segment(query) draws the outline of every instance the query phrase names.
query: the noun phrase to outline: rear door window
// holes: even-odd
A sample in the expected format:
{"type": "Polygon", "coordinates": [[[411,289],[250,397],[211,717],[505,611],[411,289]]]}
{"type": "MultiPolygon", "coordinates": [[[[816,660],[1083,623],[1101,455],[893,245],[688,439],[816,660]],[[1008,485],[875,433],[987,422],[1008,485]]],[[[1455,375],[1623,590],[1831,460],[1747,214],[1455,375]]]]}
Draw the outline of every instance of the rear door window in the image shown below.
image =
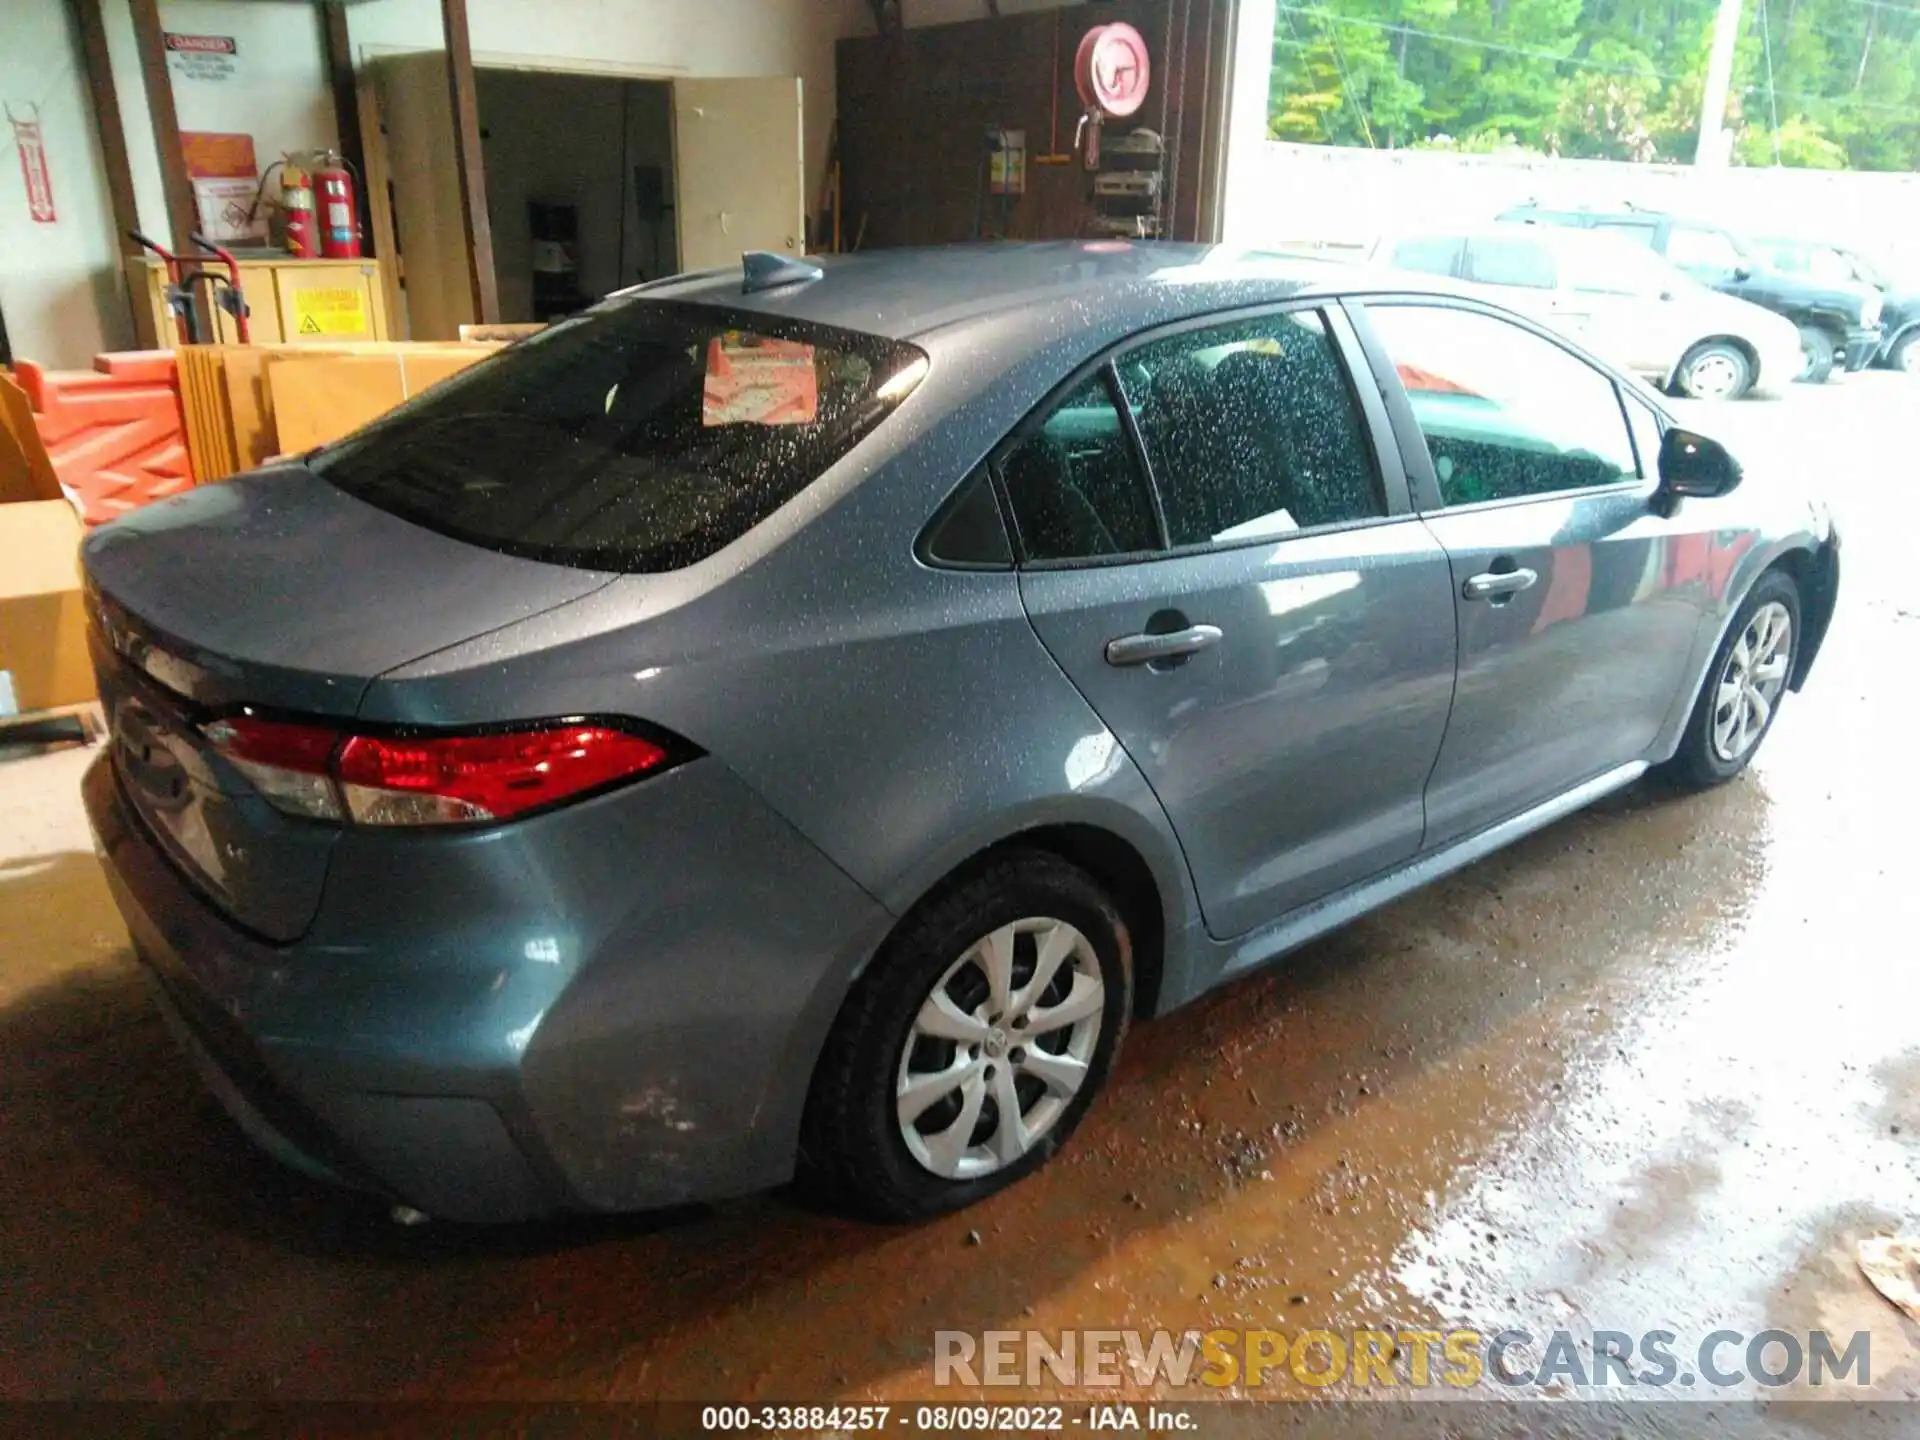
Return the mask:
{"type": "Polygon", "coordinates": [[[1000,460],[1000,472],[1026,559],[1038,561],[1090,560],[1150,551],[1159,546],[1159,528],[1147,484],[1103,368],[1076,388],[1000,460]]]}
{"type": "Polygon", "coordinates": [[[1656,226],[1653,221],[1634,219],[1601,219],[1594,228],[1650,248],[1655,248],[1656,226]]]}
{"type": "Polygon", "coordinates": [[[1413,238],[1399,241],[1392,248],[1390,262],[1394,267],[1414,272],[1450,277],[1455,277],[1463,240],[1457,236],[1413,238]]]}
{"type": "Polygon", "coordinates": [[[1467,278],[1478,283],[1551,290],[1556,284],[1556,270],[1553,255],[1544,244],[1528,238],[1474,237],[1467,246],[1467,278]]]}
{"type": "Polygon", "coordinates": [[[1268,315],[1178,334],[1131,350],[1119,367],[1165,511],[1170,543],[1175,546],[1242,543],[1385,515],[1372,448],[1340,358],[1317,310],[1268,315]]]}
{"type": "Polygon", "coordinates": [[[1742,264],[1744,258],[1733,242],[1722,232],[1683,226],[1675,226],[1669,231],[1667,257],[1671,262],[1692,273],[1717,277],[1730,273],[1742,264]]]}
{"type": "Polygon", "coordinates": [[[408,520],[477,545],[555,563],[612,571],[656,572],[694,564],[741,537],[819,477],[897,407],[926,371],[925,353],[908,344],[850,331],[688,303],[634,298],[563,322],[463,372],[314,458],[314,471],[346,492],[408,520]]]}

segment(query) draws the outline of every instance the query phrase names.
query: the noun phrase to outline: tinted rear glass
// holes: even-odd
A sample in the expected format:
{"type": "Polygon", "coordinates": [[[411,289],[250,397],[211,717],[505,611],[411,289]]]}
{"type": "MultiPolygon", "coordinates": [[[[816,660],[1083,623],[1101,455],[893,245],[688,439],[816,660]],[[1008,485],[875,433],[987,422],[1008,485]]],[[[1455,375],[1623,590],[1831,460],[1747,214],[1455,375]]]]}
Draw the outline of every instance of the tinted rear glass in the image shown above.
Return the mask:
{"type": "Polygon", "coordinates": [[[466,541],[513,554],[594,569],[649,573],[691,565],[740,537],[818,477],[895,408],[924,373],[925,356],[911,345],[854,332],[700,305],[635,298],[565,321],[458,375],[314,458],[313,470],[345,491],[411,521],[466,541]]]}

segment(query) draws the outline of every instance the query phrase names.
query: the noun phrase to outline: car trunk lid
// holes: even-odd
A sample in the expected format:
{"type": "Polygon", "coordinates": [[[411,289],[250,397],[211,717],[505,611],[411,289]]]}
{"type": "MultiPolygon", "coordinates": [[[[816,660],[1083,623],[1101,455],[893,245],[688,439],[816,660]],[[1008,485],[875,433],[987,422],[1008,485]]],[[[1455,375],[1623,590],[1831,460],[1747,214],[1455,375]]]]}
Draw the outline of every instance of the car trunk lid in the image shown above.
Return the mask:
{"type": "Polygon", "coordinates": [[[243,926],[270,940],[287,941],[304,932],[317,908],[337,828],[280,813],[206,743],[200,726],[239,707],[350,720],[373,678],[394,667],[592,592],[610,581],[608,575],[512,557],[436,534],[346,495],[297,465],[244,477],[144,508],[93,534],[84,547],[91,648],[121,786],[160,847],[207,898],[243,926]]]}

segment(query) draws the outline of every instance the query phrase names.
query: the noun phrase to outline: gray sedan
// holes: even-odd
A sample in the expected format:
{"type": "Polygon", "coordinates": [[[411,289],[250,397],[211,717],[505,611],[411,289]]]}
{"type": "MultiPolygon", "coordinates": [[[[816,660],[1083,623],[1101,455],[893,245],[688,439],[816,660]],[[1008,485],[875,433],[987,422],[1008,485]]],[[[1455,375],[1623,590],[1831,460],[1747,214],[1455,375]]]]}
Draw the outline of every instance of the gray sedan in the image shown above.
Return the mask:
{"type": "Polygon", "coordinates": [[[1522,317],[1392,276],[1196,247],[1107,242],[884,253],[809,264],[771,256],[630,291],[511,348],[331,448],[133,512],[85,545],[93,654],[114,737],[84,785],[108,878],[165,1015],[235,1120],[287,1163],[442,1216],[475,1220],[658,1206],[803,1181],[874,1217],[918,1217],[969,1203],[1031,1172],[1065,1142],[1109,1072],[1125,1031],[1654,770],[1684,787],[1739,775],[1814,661],[1836,602],[1839,538],[1822,506],[1677,424],[1647,388],[1522,317]]]}

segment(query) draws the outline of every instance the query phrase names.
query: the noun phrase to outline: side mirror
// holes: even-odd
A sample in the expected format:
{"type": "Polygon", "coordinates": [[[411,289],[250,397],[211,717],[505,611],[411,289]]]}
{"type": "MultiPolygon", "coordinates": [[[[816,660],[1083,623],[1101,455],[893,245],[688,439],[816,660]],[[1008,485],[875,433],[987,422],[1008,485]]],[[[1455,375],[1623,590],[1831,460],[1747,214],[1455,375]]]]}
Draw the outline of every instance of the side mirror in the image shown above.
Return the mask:
{"type": "Polygon", "coordinates": [[[1675,298],[1675,292],[1670,288],[1663,288],[1658,293],[1658,299],[1663,302],[1672,302],[1675,298]]]}
{"type": "Polygon", "coordinates": [[[1658,463],[1660,496],[1665,497],[1667,512],[1682,497],[1712,498],[1728,494],[1740,484],[1743,472],[1738,462],[1722,444],[1707,437],[1677,427],[1668,429],[1663,436],[1658,463]]]}
{"type": "Polygon", "coordinates": [[[1753,270],[1747,265],[1737,265],[1731,272],[1731,279],[1736,282],[1745,282],[1753,278],[1753,270]]]}

